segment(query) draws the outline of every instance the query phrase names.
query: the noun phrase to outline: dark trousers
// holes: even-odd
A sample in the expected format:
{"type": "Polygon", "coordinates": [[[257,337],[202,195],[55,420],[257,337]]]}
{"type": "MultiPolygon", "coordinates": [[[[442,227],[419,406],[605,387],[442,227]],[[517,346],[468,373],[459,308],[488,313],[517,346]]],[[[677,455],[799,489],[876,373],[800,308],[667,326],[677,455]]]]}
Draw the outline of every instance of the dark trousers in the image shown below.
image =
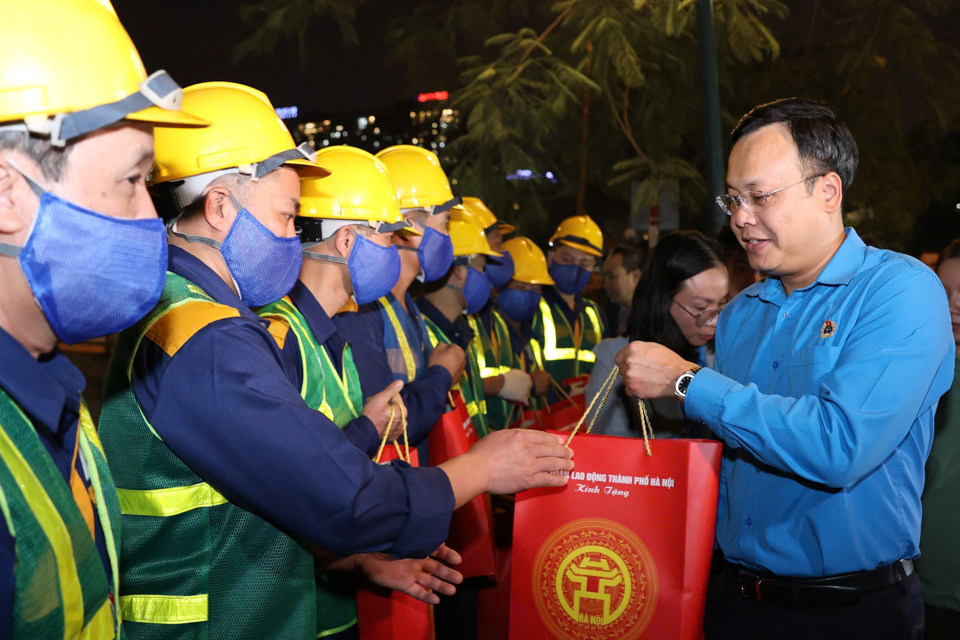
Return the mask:
{"type": "Polygon", "coordinates": [[[915,573],[902,582],[882,589],[864,594],[857,604],[832,608],[803,608],[758,602],[745,599],[741,594],[739,584],[728,571],[719,571],[712,576],[708,590],[705,624],[705,640],[924,640],[924,604],[922,598],[919,576],[915,573]]]}

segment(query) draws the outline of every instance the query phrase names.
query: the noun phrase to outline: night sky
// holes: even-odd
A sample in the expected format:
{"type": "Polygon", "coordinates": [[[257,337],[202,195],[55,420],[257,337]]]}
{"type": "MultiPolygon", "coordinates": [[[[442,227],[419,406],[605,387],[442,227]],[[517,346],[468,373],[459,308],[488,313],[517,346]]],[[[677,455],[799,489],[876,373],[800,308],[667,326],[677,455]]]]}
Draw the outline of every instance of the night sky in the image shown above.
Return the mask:
{"type": "MultiPolygon", "coordinates": [[[[414,4],[416,0],[368,0],[358,10],[356,24],[360,39],[360,45],[345,47],[338,28],[330,19],[315,19],[311,25],[307,74],[302,73],[294,35],[288,42],[280,42],[270,57],[249,56],[236,65],[231,62],[232,52],[248,28],[239,17],[237,9],[242,3],[236,0],[170,0],[146,3],[141,0],[113,0],[115,9],[138,49],[148,73],[165,68],[181,86],[216,80],[240,82],[264,91],[276,107],[296,105],[303,111],[321,110],[333,113],[368,107],[384,107],[409,96],[404,90],[403,73],[384,67],[383,58],[387,48],[384,39],[390,21],[414,4]]],[[[421,91],[430,91],[449,87],[423,87],[421,91]]]]}

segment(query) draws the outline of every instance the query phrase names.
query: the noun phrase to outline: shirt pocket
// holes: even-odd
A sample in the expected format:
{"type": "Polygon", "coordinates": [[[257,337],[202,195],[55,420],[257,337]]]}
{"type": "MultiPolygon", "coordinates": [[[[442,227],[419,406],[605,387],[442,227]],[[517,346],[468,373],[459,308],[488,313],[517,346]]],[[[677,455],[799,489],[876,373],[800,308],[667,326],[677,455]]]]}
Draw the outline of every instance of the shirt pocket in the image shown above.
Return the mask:
{"type": "Polygon", "coordinates": [[[816,393],[817,389],[824,378],[835,369],[842,349],[838,346],[815,346],[797,349],[792,355],[788,368],[791,390],[802,394],[816,393]]]}

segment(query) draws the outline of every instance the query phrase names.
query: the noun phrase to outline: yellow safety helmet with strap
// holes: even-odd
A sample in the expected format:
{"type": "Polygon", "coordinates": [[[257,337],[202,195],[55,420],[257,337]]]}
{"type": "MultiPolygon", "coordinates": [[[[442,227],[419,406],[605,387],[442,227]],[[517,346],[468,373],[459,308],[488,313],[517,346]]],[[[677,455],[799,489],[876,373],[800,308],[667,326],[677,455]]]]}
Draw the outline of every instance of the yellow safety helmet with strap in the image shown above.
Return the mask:
{"type": "Polygon", "coordinates": [[[399,204],[385,164],[370,153],[354,147],[344,146],[326,147],[317,153],[317,164],[331,172],[328,178],[307,180],[301,182],[301,208],[296,221],[303,242],[323,241],[345,224],[366,223],[380,234],[405,228],[407,224],[400,212],[399,204]]]}
{"type": "Polygon", "coordinates": [[[530,284],[547,285],[553,285],[554,281],[549,274],[547,263],[544,253],[533,241],[526,237],[519,236],[505,241],[503,245],[503,250],[510,253],[513,259],[515,267],[513,278],[518,281],[530,284]]]}
{"type": "Polygon", "coordinates": [[[497,226],[502,235],[515,231],[515,226],[499,221],[495,215],[486,205],[481,199],[474,197],[464,197],[462,204],[466,208],[477,217],[486,232],[490,231],[492,227],[497,226]]]}
{"type": "Polygon", "coordinates": [[[498,257],[503,256],[491,248],[486,238],[486,234],[483,227],[477,217],[462,206],[458,205],[451,209],[449,228],[450,237],[453,245],[453,251],[455,258],[480,254],[498,257]]]}
{"type": "Polygon", "coordinates": [[[599,226],[587,215],[578,215],[563,220],[549,240],[551,249],[558,242],[598,257],[602,256],[603,242],[603,236],[599,226]]]}
{"type": "Polygon", "coordinates": [[[150,186],[171,183],[175,204],[182,209],[198,199],[212,180],[221,175],[235,173],[247,174],[255,181],[284,165],[296,169],[302,179],[324,177],[331,173],[317,164],[315,151],[306,142],[296,147],[291,135],[265,94],[248,86],[227,82],[209,82],[186,87],[183,98],[184,108],[210,122],[211,126],[204,129],[174,129],[158,130],[155,135],[156,158],[149,182],[150,186]]]}
{"type": "Polygon", "coordinates": [[[165,127],[204,127],[207,122],[180,110],[184,91],[162,70],[148,76],[137,51],[109,4],[103,0],[31,0],[5,3],[0,29],[0,131],[17,130],[47,138],[56,146],[126,119],[165,127]]]}
{"type": "Polygon", "coordinates": [[[414,209],[425,209],[432,213],[446,211],[456,203],[449,181],[435,153],[420,147],[409,145],[396,145],[380,151],[377,156],[387,166],[398,197],[401,210],[414,209]]]}

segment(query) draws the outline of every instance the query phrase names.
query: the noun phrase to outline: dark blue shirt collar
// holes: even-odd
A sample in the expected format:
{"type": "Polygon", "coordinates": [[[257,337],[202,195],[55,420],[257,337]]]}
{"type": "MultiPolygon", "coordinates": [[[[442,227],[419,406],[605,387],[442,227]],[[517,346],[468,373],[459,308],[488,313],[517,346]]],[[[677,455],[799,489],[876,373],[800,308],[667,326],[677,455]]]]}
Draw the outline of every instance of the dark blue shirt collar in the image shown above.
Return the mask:
{"type": "Polygon", "coordinates": [[[29,417],[35,426],[41,426],[56,436],[72,428],[79,416],[80,394],[86,383],[82,373],[57,349],[36,359],[18,342],[0,328],[0,386],[29,417]]]}
{"type": "MultiPolygon", "coordinates": [[[[806,288],[819,284],[830,286],[839,286],[848,284],[863,264],[866,252],[866,245],[851,226],[845,229],[846,238],[812,285],[806,288]]],[[[750,297],[757,297],[766,302],[782,305],[786,298],[780,278],[769,278],[764,281],[751,286],[744,294],[750,297]]]]}
{"type": "Polygon", "coordinates": [[[454,322],[450,322],[444,314],[427,299],[422,297],[417,299],[416,304],[419,308],[421,313],[432,321],[447,337],[452,343],[466,350],[473,339],[474,333],[465,317],[461,315],[454,322]]]}
{"type": "Polygon", "coordinates": [[[561,309],[571,327],[573,326],[587,305],[582,294],[576,294],[574,301],[574,309],[571,310],[568,304],[554,287],[544,287],[542,296],[550,305],[555,305],[561,309]]]}
{"type": "Polygon", "coordinates": [[[259,321],[258,316],[247,307],[240,298],[221,277],[198,258],[178,246],[169,246],[168,257],[168,270],[189,280],[217,302],[237,309],[245,317],[259,321]]]}
{"type": "Polygon", "coordinates": [[[330,338],[338,333],[334,322],[326,313],[313,294],[304,283],[298,280],[288,295],[296,308],[305,318],[319,344],[325,344],[330,338]]]}

